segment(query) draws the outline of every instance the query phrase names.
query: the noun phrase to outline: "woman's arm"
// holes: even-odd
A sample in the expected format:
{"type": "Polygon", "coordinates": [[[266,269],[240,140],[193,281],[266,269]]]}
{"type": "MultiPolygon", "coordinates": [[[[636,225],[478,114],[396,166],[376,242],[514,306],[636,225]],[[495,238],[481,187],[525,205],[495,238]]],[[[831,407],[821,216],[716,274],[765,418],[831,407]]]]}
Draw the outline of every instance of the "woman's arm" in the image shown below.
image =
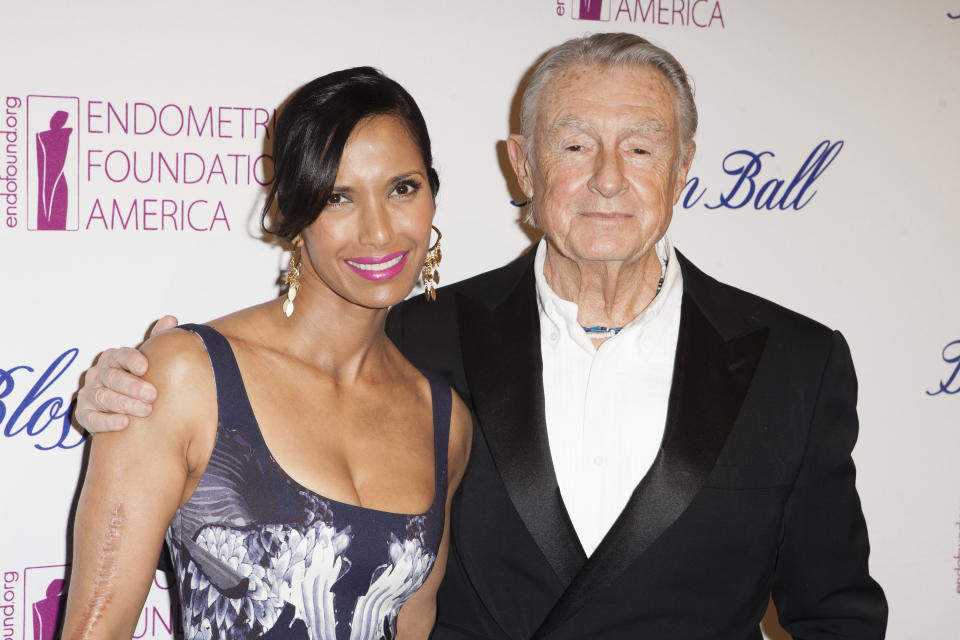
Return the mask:
{"type": "Polygon", "coordinates": [[[452,406],[448,452],[448,484],[443,534],[435,563],[427,579],[418,591],[405,602],[398,617],[397,626],[397,640],[427,640],[434,626],[436,617],[436,594],[444,576],[450,543],[450,505],[465,471],[472,441],[472,421],[469,411],[455,391],[451,390],[453,402],[452,406]]]}
{"type": "Polygon", "coordinates": [[[149,418],[132,418],[130,428],[120,432],[99,434],[94,438],[75,522],[73,560],[63,637],[74,639],[131,637],[153,578],[165,531],[177,508],[189,498],[209,457],[215,433],[217,416],[213,376],[204,349],[197,338],[180,330],[149,340],[142,349],[152,362],[147,378],[161,393],[149,418]]]}

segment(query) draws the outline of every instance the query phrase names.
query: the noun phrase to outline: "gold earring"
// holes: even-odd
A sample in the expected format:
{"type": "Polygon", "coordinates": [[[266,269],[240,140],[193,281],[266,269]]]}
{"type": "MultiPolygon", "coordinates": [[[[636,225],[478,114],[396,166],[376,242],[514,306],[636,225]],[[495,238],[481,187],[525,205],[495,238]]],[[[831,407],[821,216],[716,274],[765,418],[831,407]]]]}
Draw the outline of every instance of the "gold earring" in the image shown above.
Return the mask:
{"type": "Polygon", "coordinates": [[[286,277],[287,293],[287,298],[283,303],[282,308],[285,316],[289,318],[292,314],[294,310],[294,301],[300,287],[300,272],[302,263],[300,257],[300,238],[295,241],[291,254],[286,277]]]}
{"type": "Polygon", "coordinates": [[[431,227],[437,234],[437,240],[428,250],[425,259],[421,274],[424,288],[424,292],[425,298],[429,301],[436,301],[435,285],[439,284],[439,277],[438,266],[442,259],[442,254],[440,246],[440,242],[442,235],[440,231],[437,227],[432,225],[431,227]]]}

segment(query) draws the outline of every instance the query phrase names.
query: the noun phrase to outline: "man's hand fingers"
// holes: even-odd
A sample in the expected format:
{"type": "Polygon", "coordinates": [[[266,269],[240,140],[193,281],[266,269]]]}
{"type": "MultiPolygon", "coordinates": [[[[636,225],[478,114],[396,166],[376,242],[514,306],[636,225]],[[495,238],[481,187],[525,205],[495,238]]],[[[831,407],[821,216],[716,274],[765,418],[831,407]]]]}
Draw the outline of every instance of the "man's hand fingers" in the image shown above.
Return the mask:
{"type": "MultiPolygon", "coordinates": [[[[143,380],[139,377],[146,373],[148,366],[148,362],[145,356],[136,349],[125,347],[123,348],[106,350],[95,368],[90,370],[96,372],[96,384],[145,403],[152,403],[156,398],[156,390],[153,385],[143,380]]],[[[96,406],[97,411],[112,410],[110,407],[96,406]]]]}
{"type": "MultiPolygon", "coordinates": [[[[92,368],[88,373],[87,381],[77,394],[77,404],[74,415],[75,422],[92,433],[121,430],[129,426],[129,416],[122,414],[102,412],[103,404],[121,406],[124,402],[109,396],[116,393],[103,388],[95,379],[95,372],[92,368]]],[[[127,397],[127,403],[136,403],[141,405],[140,410],[145,408],[148,413],[153,407],[127,397]]]]}
{"type": "Polygon", "coordinates": [[[78,410],[76,414],[77,421],[88,431],[92,433],[98,433],[116,431],[121,431],[129,425],[129,420],[128,416],[120,414],[112,414],[89,410],[84,413],[78,410]]]}
{"type": "Polygon", "coordinates": [[[145,374],[148,368],[148,362],[146,357],[136,349],[129,347],[123,347],[115,349],[109,349],[104,351],[97,363],[96,367],[101,370],[120,369],[130,372],[136,376],[141,376],[145,374]]]}
{"type": "MultiPolygon", "coordinates": [[[[105,367],[99,364],[96,371],[94,394],[98,394],[100,389],[105,389],[126,396],[142,403],[152,403],[156,398],[157,393],[155,387],[151,384],[121,368],[115,366],[105,367]]],[[[102,411],[118,411],[115,407],[98,404],[98,398],[94,398],[95,409],[102,411]]],[[[104,396],[103,397],[111,400],[112,396],[104,396]]]]}
{"type": "Polygon", "coordinates": [[[151,331],[150,336],[151,338],[177,326],[179,323],[176,317],[171,315],[165,315],[157,321],[151,331]]]}
{"type": "Polygon", "coordinates": [[[102,412],[124,414],[139,417],[145,417],[149,415],[152,410],[152,404],[146,403],[124,394],[105,387],[99,387],[93,394],[94,400],[93,404],[102,412]]]}
{"type": "MultiPolygon", "coordinates": [[[[83,387],[78,391],[76,409],[74,415],[77,422],[91,432],[114,431],[121,430],[129,424],[129,416],[146,417],[152,412],[152,404],[157,398],[156,387],[140,378],[147,371],[148,365],[146,357],[136,349],[126,348],[108,349],[101,354],[95,365],[87,371],[83,387]]],[[[166,325],[176,321],[172,317],[160,320],[166,325]]]]}

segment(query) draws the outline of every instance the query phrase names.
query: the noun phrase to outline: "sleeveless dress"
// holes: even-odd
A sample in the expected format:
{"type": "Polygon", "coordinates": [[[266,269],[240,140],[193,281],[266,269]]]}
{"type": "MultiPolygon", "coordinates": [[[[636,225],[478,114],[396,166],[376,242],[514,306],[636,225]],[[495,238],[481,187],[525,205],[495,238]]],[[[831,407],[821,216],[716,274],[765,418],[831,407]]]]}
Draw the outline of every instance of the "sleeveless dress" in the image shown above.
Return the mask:
{"type": "Polygon", "coordinates": [[[424,372],[430,383],[434,424],[435,482],[433,503],[425,513],[410,515],[383,512],[331,500],[302,487],[282,470],[267,448],[249,402],[235,357],[227,339],[208,325],[182,325],[202,338],[211,362],[216,383],[218,422],[215,444],[208,465],[192,497],[176,513],[166,533],[179,590],[184,639],[378,640],[394,638],[399,607],[423,584],[432,569],[443,533],[447,484],[447,449],[451,403],[450,387],[436,375],[424,372]]]}

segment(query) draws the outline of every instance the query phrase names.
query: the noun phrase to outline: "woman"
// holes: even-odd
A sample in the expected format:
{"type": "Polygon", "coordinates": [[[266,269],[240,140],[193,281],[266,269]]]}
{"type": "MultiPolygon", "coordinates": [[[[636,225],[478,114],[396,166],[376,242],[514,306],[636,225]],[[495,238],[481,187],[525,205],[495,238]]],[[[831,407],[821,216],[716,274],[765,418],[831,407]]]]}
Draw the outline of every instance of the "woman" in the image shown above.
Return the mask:
{"type": "Polygon", "coordinates": [[[428,255],[438,182],[423,116],[405,89],[371,68],[356,68],[329,74],[311,82],[293,96],[278,120],[274,148],[276,180],[264,212],[275,202],[279,213],[271,231],[293,242],[288,298],[244,309],[204,326],[188,325],[149,340],[142,348],[152,362],[148,376],[161,394],[151,414],[124,431],[95,437],[77,515],[73,566],[64,638],[131,637],[147,594],[165,535],[172,552],[187,638],[300,638],[323,639],[426,638],[434,622],[436,590],[443,574],[449,540],[449,502],[462,475],[469,451],[470,419],[465,407],[443,382],[416,369],[402,357],[383,332],[387,310],[410,292],[428,255]]]}

